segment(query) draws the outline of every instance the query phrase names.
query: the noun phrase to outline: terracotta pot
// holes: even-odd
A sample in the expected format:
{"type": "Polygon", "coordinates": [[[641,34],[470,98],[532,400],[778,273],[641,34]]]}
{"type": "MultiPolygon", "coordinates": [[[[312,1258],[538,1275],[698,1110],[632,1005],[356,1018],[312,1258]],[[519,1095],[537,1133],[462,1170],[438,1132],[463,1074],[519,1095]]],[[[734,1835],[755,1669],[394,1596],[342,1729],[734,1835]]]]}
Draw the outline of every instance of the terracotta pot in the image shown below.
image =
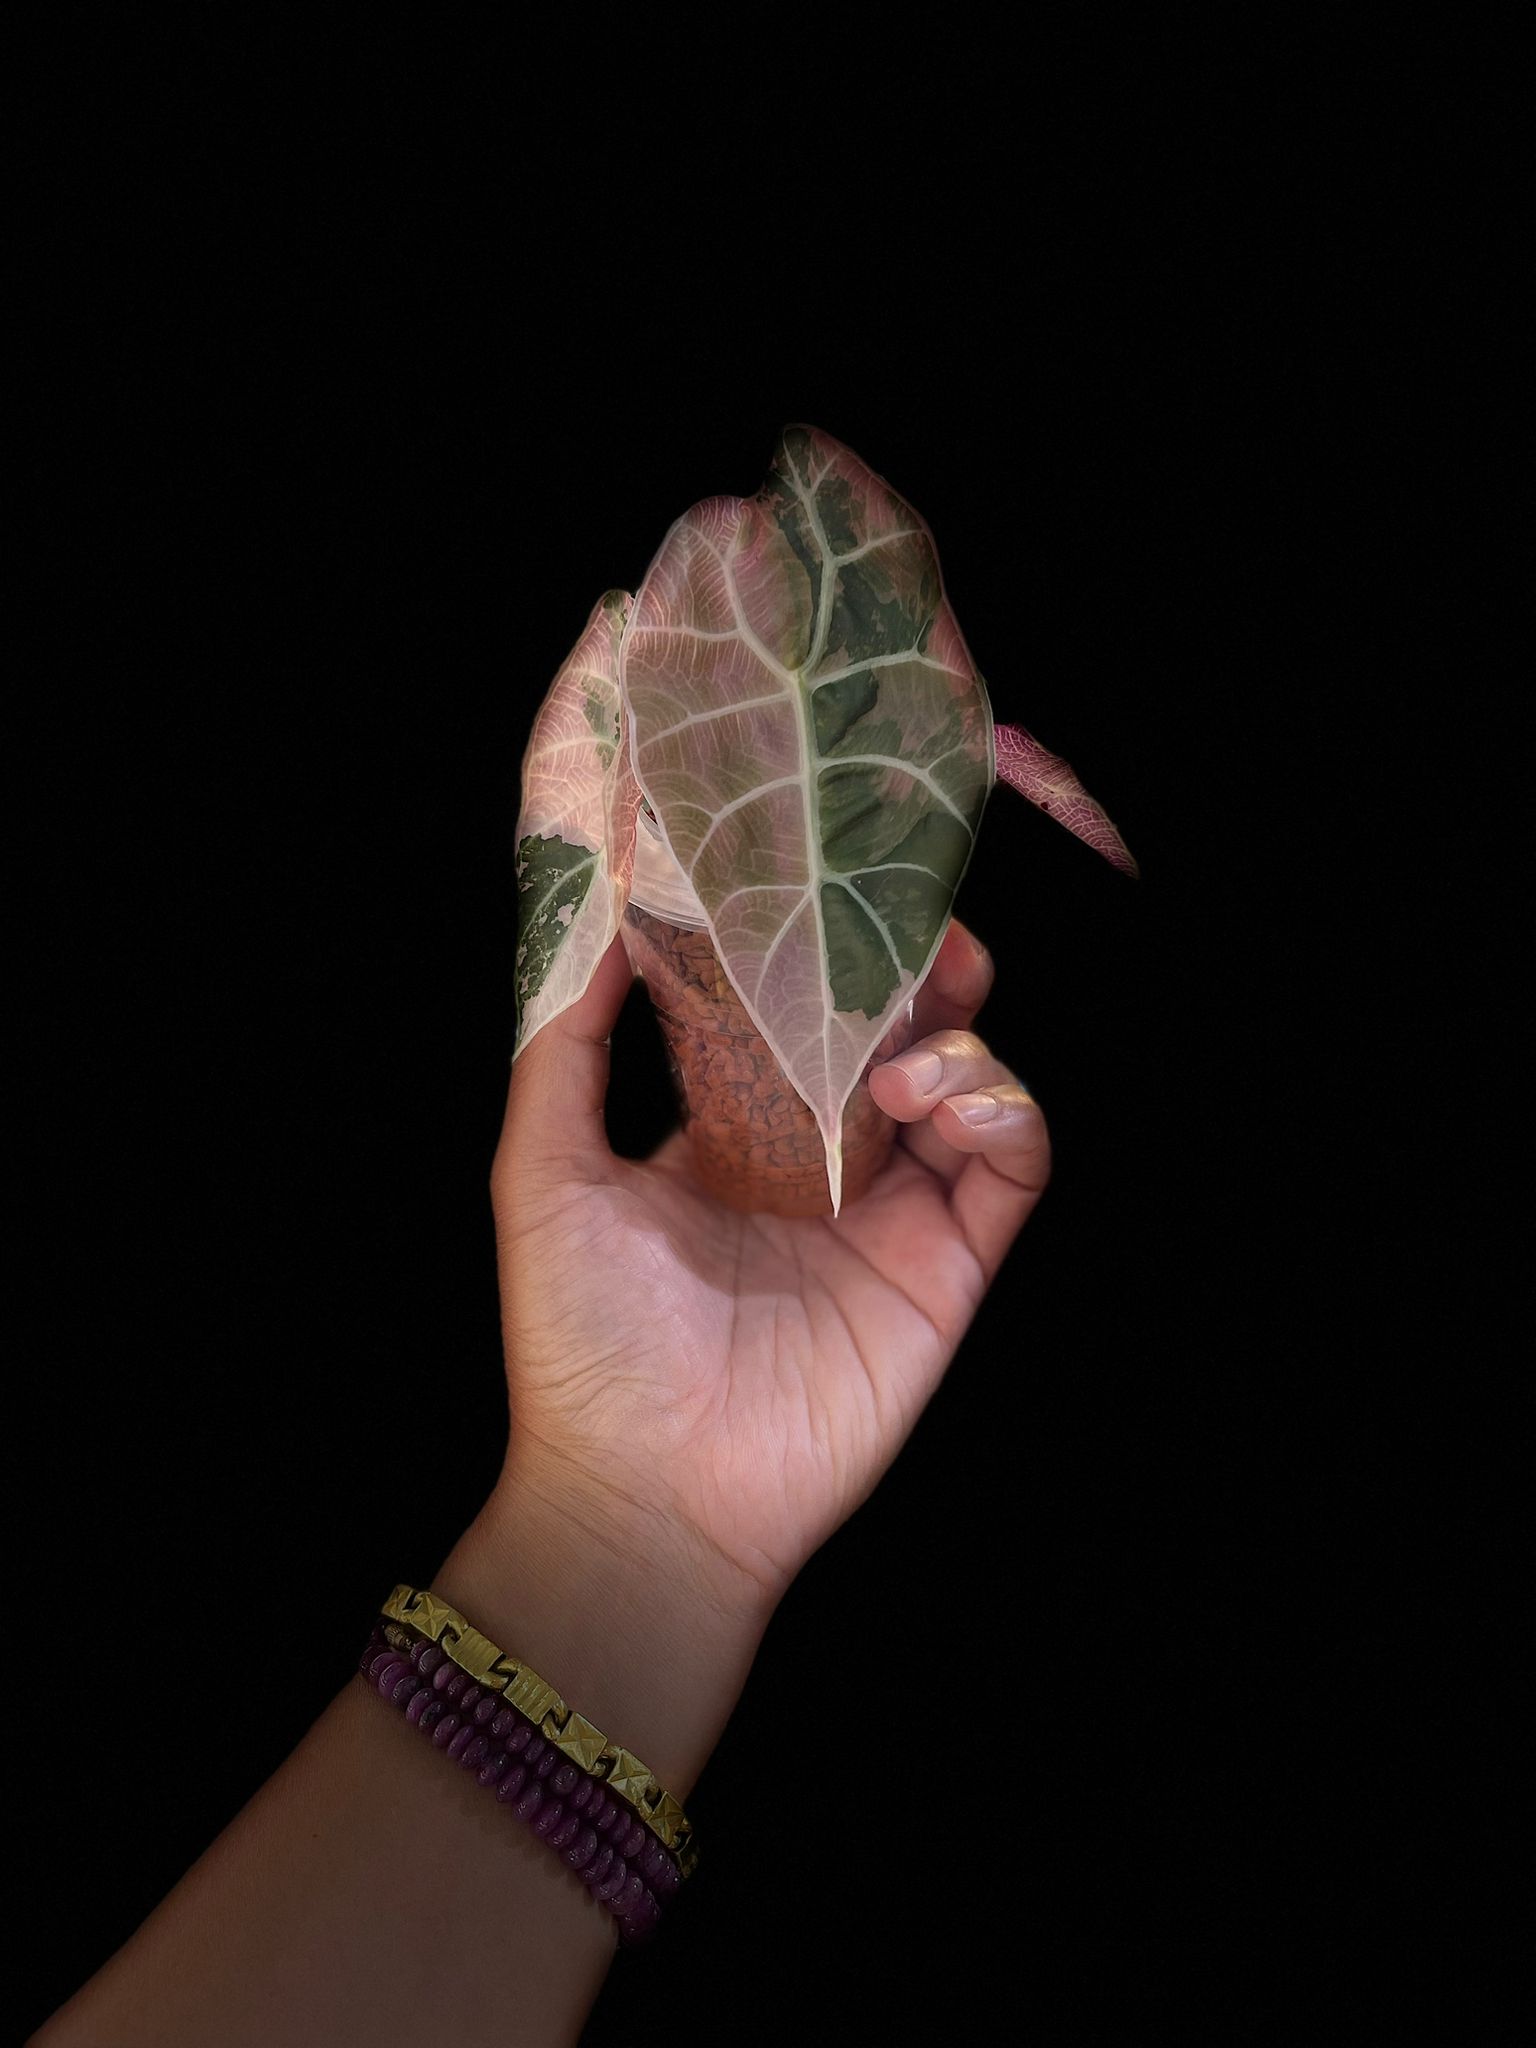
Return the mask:
{"type": "MultiPolygon", "coordinates": [[[[681,928],[630,903],[621,930],[630,965],[645,980],[667,1047],[683,1120],[702,1182],[720,1202],[739,1210],[799,1217],[831,1213],[823,1143],[813,1114],[785,1075],[724,972],[706,929],[681,928]]],[[[844,1114],[843,1207],[860,1198],[886,1162],[897,1127],[876,1105],[861,1077],[844,1114]]],[[[904,1016],[879,1050],[887,1058],[905,1044],[911,1026],[904,1016]]]]}

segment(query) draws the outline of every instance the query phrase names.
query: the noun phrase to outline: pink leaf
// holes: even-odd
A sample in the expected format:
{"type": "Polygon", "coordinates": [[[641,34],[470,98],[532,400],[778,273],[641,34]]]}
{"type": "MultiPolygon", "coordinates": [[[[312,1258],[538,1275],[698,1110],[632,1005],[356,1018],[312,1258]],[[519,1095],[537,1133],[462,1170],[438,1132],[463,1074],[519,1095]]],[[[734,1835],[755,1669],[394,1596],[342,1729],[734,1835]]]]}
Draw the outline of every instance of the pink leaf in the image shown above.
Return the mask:
{"type": "Polygon", "coordinates": [[[1050,753],[1019,725],[994,725],[997,776],[1104,857],[1120,871],[1136,878],[1139,866],[1101,806],[1086,791],[1068,763],[1050,753]]]}

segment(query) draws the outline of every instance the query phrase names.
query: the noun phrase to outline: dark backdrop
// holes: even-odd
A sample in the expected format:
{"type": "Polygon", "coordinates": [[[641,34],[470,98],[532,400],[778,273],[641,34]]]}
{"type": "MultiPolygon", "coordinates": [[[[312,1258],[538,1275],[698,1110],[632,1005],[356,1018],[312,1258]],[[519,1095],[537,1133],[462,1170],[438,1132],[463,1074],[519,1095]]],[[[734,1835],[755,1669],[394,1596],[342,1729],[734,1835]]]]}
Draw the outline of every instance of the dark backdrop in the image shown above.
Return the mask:
{"type": "MultiPolygon", "coordinates": [[[[1045,2040],[1258,2038],[1348,1961],[1354,1998],[1415,1981],[1422,1957],[1399,1924],[1405,1787],[1389,1748],[1461,1538],[1423,1542],[1426,1397],[1412,1358],[1455,1358],[1463,1213],[1431,1193],[1439,1027],[1419,999],[1459,939],[1430,841],[1442,785],[1407,745],[1411,679],[1448,606],[1421,514],[1461,400],[1443,302],[1478,269],[1488,215],[1459,214],[1430,174],[1467,94],[1458,45],[1406,41],[1388,74],[1177,35],[1087,36],[1075,51],[839,46],[814,64],[786,28],[728,59],[700,42],[635,54],[591,29],[563,49],[445,43],[418,23],[301,42],[225,23],[217,43],[160,30],[88,68],[72,54],[29,157],[46,321],[26,395],[63,491],[35,777],[43,798],[22,1002],[42,1028],[20,1107],[37,1118],[25,1276],[40,1313],[24,1359],[29,1606],[91,1652],[102,1719],[79,1764],[48,1755],[28,1850],[54,1942],[23,1974],[30,2025],[115,1950],[295,1743],[339,1683],[386,1588],[431,1574],[497,1474],[505,1424],[487,1177],[509,1068],[518,767],[532,712],[600,590],[637,581],[668,522],[701,495],[755,490],[783,422],[807,419],[849,443],[922,510],[995,706],[1075,764],[1142,862],[1136,885],[1000,788],[958,906],[998,959],[984,1028],[1050,1112],[1057,1176],[898,1466],[792,1590],[696,1801],[705,1861],[659,1945],[615,1969],[591,2041],[973,2038],[1007,2023],[1045,2040]],[[462,1455],[437,1469],[427,1416],[448,1418],[462,1455]]],[[[613,1138],[639,1152],[667,1127],[666,1079],[649,1017],[634,1000],[616,1040],[613,1138]]]]}

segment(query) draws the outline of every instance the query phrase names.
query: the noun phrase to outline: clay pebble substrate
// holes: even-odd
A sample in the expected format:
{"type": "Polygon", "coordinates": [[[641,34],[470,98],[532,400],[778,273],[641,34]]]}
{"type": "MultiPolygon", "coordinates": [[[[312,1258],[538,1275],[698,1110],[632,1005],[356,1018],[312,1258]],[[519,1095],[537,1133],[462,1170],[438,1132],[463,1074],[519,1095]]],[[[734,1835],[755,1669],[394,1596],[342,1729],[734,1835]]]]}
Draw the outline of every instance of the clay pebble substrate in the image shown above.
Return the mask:
{"type": "MultiPolygon", "coordinates": [[[[724,972],[706,929],[682,929],[630,904],[622,932],[631,963],[644,977],[661,1030],[700,1177],[716,1198],[736,1209],[790,1215],[831,1214],[823,1144],[813,1113],[788,1081],[724,972]]],[[[844,1113],[843,1206],[863,1195],[888,1156],[897,1126],[878,1107],[861,1079],[844,1113]]]]}

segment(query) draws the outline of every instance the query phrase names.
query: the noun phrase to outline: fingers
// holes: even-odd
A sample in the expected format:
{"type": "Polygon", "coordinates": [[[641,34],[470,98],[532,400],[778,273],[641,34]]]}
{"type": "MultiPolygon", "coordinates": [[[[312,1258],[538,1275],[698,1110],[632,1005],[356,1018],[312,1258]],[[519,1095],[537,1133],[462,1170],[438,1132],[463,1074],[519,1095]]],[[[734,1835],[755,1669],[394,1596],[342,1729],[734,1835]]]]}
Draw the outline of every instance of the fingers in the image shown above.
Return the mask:
{"type": "Polygon", "coordinates": [[[615,936],[580,1000],[548,1021],[517,1053],[513,1064],[502,1132],[492,1172],[493,1197],[509,1196],[526,1179],[546,1185],[552,1175],[579,1175],[611,1161],[603,1115],[609,1070],[609,1039],[629,989],[631,973],[621,940],[615,936]]]}
{"type": "Polygon", "coordinates": [[[990,953],[958,919],[952,918],[932,967],[914,1002],[913,1037],[922,1037],[943,1029],[965,1029],[971,1024],[990,991],[994,974],[990,953]]]}
{"type": "Polygon", "coordinates": [[[949,1098],[1014,1078],[1008,1068],[993,1055],[983,1040],[967,1030],[942,1030],[926,1036],[892,1060],[870,1070],[869,1087],[880,1108],[897,1121],[910,1124],[932,1115],[937,1105],[949,1098]]]}
{"type": "Polygon", "coordinates": [[[1042,1113],[1028,1091],[977,1035],[960,1029],[936,1032],[870,1073],[869,1088],[879,1107],[905,1126],[903,1141],[918,1159],[951,1185],[951,1208],[989,1281],[1049,1180],[1050,1142],[1042,1113]]]}

